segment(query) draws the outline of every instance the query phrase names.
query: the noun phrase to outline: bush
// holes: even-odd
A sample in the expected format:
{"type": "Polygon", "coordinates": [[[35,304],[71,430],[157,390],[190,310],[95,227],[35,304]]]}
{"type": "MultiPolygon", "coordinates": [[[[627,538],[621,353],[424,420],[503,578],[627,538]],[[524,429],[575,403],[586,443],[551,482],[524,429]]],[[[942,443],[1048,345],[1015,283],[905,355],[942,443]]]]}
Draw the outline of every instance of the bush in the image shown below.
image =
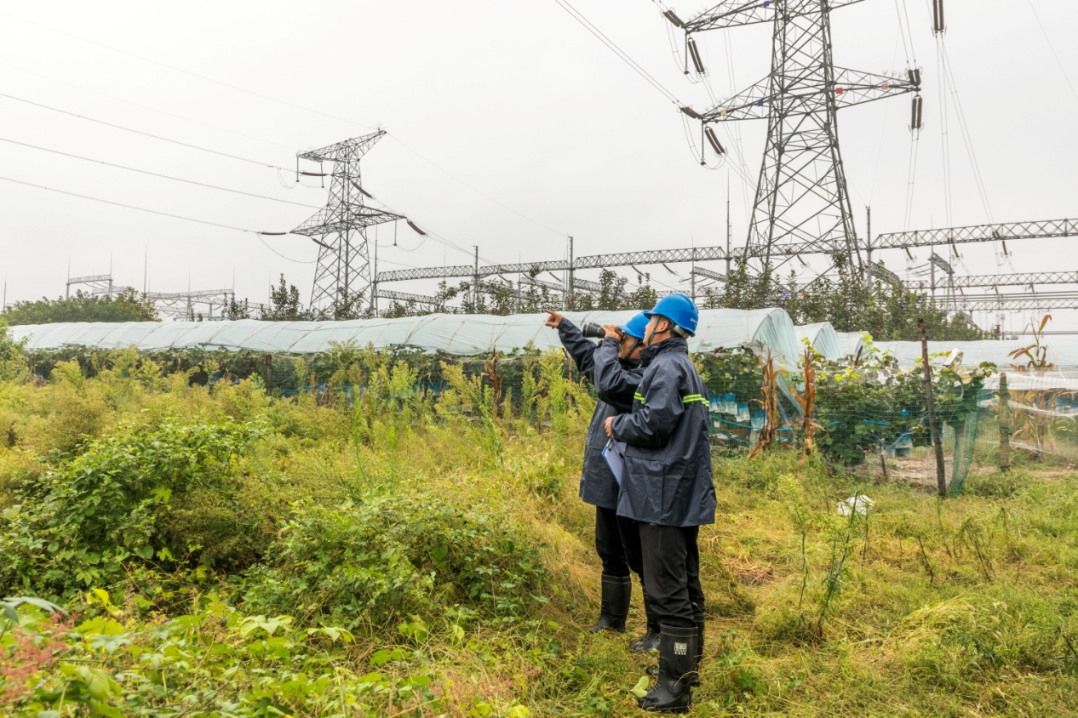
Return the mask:
{"type": "Polygon", "coordinates": [[[184,425],[168,422],[153,428],[124,427],[114,434],[92,443],[83,454],[36,478],[32,477],[14,491],[16,503],[0,514],[0,591],[22,584],[46,595],[69,595],[80,587],[107,585],[123,577],[125,562],[186,555],[200,559],[199,547],[192,547],[188,537],[169,530],[168,516],[174,505],[214,506],[214,512],[199,517],[199,526],[205,530],[209,524],[224,522],[229,529],[218,533],[233,537],[247,533],[233,497],[239,485],[234,464],[260,432],[255,427],[231,422],[184,425]]]}
{"type": "Polygon", "coordinates": [[[300,616],[354,629],[383,627],[410,615],[439,616],[456,604],[489,616],[516,617],[526,614],[535,597],[530,596],[545,573],[535,550],[526,546],[498,518],[470,515],[431,496],[380,497],[358,505],[347,503],[335,510],[310,505],[283,526],[278,539],[267,552],[268,561],[248,572],[247,610],[300,616]]]}

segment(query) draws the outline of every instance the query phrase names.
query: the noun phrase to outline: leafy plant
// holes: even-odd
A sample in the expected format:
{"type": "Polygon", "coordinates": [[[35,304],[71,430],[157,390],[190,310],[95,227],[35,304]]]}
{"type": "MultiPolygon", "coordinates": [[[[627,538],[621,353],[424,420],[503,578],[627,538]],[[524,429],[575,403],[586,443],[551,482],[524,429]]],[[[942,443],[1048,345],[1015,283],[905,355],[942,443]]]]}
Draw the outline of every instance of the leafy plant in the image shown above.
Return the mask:
{"type": "MultiPolygon", "coordinates": [[[[129,426],[90,445],[85,453],[38,477],[33,478],[15,491],[19,504],[0,515],[0,553],[6,557],[0,566],[0,587],[26,586],[46,595],[70,596],[77,588],[108,584],[121,578],[127,563],[192,555],[196,559],[203,547],[189,545],[183,536],[168,530],[167,517],[177,502],[198,491],[215,491],[220,499],[236,492],[235,463],[261,431],[257,427],[226,422],[186,425],[168,422],[153,428],[129,426]]],[[[224,521],[232,532],[244,533],[236,507],[223,516],[202,515],[212,521],[224,521]]]]}
{"type": "Polygon", "coordinates": [[[255,610],[300,616],[304,623],[326,619],[353,630],[361,628],[369,631],[396,624],[412,615],[439,615],[457,603],[490,616],[521,617],[544,600],[533,597],[545,572],[536,553],[492,517],[470,515],[431,496],[381,497],[358,505],[348,503],[336,509],[308,506],[281,527],[279,538],[267,551],[267,561],[248,573],[246,601],[255,610]]]}

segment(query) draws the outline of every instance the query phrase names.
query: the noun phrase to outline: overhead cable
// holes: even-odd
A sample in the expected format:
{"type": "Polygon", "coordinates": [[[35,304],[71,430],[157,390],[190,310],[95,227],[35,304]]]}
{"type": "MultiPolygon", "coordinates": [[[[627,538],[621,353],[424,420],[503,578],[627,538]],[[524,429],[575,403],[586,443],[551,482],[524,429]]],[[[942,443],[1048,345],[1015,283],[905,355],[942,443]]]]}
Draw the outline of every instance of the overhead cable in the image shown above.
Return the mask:
{"type": "Polygon", "coordinates": [[[183,183],[242,195],[272,201],[316,209],[320,209],[322,205],[313,205],[215,185],[127,166],[87,157],[18,141],[0,136],[0,142],[3,142],[70,158],[98,164],[114,168],[183,183]]]}
{"type": "Polygon", "coordinates": [[[640,76],[657,90],[669,101],[679,107],[682,106],[677,97],[637,63],[615,43],[578,11],[566,0],[553,0],[580,24],[604,44],[640,76]]]}
{"type": "Polygon", "coordinates": [[[228,153],[157,135],[125,126],[98,119],[30,100],[6,93],[0,91],[0,96],[8,99],[102,125],[188,148],[272,169],[291,171],[293,170],[272,164],[228,153]]]}
{"type": "Polygon", "coordinates": [[[1,15],[57,33],[98,47],[178,72],[192,77],[280,104],[346,123],[358,125],[370,129],[374,128],[354,121],[316,110],[266,94],[193,72],[162,62],[55,28],[9,13],[0,11],[1,15]]]}
{"type": "MultiPolygon", "coordinates": [[[[240,86],[186,70],[182,68],[99,42],[6,12],[0,11],[0,14],[35,26],[68,37],[189,76],[297,109],[367,129],[376,129],[366,124],[340,117],[240,86]]],[[[532,223],[563,236],[564,232],[552,228],[511,208],[476,188],[437,164],[421,153],[405,143],[394,133],[389,133],[405,148],[470,190],[499,206],[532,223]]],[[[272,165],[264,165],[270,167],[277,168],[272,165]]]]}
{"type": "MultiPolygon", "coordinates": [[[[260,240],[264,236],[278,236],[288,234],[287,232],[258,231],[240,227],[142,207],[59,189],[4,176],[0,176],[0,180],[20,185],[105,204],[141,212],[230,230],[259,236],[260,240]]],[[[315,262],[296,260],[282,255],[263,241],[264,244],[281,257],[297,263],[311,264],[315,262]]]]}
{"type": "Polygon", "coordinates": [[[1034,5],[1031,0],[1026,0],[1029,6],[1052,54],[1073,96],[1078,100],[1078,91],[1076,91],[1075,86],[1072,82],[1070,77],[1042,23],[1034,5]]]}
{"type": "Polygon", "coordinates": [[[292,151],[294,148],[274,141],[240,132],[190,117],[173,113],[95,90],[83,87],[76,84],[5,62],[0,62],[0,66],[7,67],[37,77],[61,84],[87,93],[97,95],[118,102],[176,119],[201,125],[212,129],[239,137],[269,144],[292,151]]]}

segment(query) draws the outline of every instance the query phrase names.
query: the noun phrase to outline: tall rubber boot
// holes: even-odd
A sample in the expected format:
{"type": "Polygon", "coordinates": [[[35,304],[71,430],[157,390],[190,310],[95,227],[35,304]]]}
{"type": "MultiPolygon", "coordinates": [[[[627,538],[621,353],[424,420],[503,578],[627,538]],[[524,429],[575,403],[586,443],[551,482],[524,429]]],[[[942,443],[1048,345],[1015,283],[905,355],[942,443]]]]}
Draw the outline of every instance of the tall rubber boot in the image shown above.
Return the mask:
{"type": "Polygon", "coordinates": [[[658,619],[652,611],[647,597],[645,592],[644,599],[644,607],[647,621],[646,628],[646,634],[639,640],[631,645],[631,651],[637,653],[646,653],[652,650],[657,650],[659,647],[660,628],[658,619]]]}
{"type": "Polygon", "coordinates": [[[588,629],[592,633],[604,630],[609,630],[621,633],[625,632],[631,597],[632,580],[630,576],[622,577],[609,576],[604,574],[601,580],[601,612],[598,622],[588,629]]]}
{"type": "Polygon", "coordinates": [[[694,668],[689,685],[695,687],[700,685],[700,669],[703,657],[705,637],[705,616],[703,612],[694,612],[694,619],[697,629],[697,640],[695,661],[694,668]]]}
{"type": "Polygon", "coordinates": [[[698,627],[685,628],[661,625],[659,667],[659,675],[655,686],[642,698],[638,700],[639,707],[649,711],[673,713],[685,713],[691,705],[691,680],[697,655],[698,627]]]}

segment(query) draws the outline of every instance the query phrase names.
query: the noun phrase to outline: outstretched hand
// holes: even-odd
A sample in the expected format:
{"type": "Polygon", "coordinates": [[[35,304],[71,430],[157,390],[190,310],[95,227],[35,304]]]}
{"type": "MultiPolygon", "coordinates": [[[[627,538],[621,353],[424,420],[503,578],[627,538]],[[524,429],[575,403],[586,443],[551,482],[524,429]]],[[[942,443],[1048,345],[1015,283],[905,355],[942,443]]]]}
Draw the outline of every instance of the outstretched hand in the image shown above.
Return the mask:
{"type": "Polygon", "coordinates": [[[553,310],[547,309],[541,310],[545,312],[549,315],[545,323],[545,326],[553,328],[558,328],[563,318],[561,314],[553,310]]]}

